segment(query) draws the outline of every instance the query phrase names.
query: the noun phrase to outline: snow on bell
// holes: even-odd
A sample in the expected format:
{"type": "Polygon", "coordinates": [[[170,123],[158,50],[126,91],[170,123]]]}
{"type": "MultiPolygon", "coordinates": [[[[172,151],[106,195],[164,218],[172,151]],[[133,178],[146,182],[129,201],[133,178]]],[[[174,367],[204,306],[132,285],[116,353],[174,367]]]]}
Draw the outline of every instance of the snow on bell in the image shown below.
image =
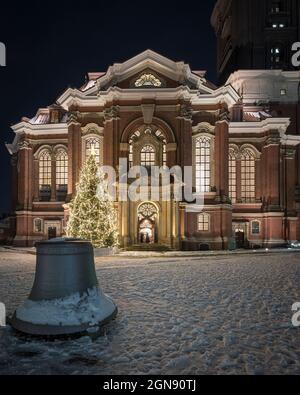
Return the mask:
{"type": "Polygon", "coordinates": [[[117,308],[113,301],[101,291],[98,285],[95,269],[93,248],[90,242],[77,239],[59,238],[37,243],[37,259],[35,279],[32,290],[29,297],[15,312],[11,322],[13,328],[26,334],[44,336],[53,336],[78,334],[93,330],[114,318],[117,313],[117,308]]]}

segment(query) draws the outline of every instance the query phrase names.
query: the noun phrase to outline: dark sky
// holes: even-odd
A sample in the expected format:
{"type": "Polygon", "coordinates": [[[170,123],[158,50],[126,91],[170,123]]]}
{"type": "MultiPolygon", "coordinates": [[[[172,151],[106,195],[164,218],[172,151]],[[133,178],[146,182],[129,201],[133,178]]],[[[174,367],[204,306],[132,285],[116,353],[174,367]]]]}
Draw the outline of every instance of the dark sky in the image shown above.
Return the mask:
{"type": "Polygon", "coordinates": [[[216,0],[171,1],[167,0],[135,1],[102,1],[64,2],[28,1],[20,2],[12,1],[1,1],[0,28],[0,41],[7,46],[7,67],[0,67],[0,174],[1,178],[0,203],[0,213],[10,211],[10,157],[3,143],[12,141],[14,135],[9,126],[19,122],[22,116],[32,117],[39,107],[45,107],[53,103],[68,86],[79,87],[84,81],[85,73],[89,71],[106,71],[108,66],[116,62],[122,62],[149,48],[177,61],[184,61],[190,64],[192,69],[208,71],[207,78],[215,82],[216,76],[216,61],[214,32],[210,25],[210,16],[216,0]]]}

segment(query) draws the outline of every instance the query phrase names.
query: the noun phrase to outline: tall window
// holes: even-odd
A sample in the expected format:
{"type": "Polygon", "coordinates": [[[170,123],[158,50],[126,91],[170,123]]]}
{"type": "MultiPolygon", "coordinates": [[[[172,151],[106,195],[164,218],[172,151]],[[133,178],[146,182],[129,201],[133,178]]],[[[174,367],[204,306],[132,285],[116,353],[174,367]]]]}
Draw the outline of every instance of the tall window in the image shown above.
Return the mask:
{"type": "Polygon", "coordinates": [[[203,213],[198,215],[198,231],[209,231],[210,227],[210,215],[205,213],[203,213]]]}
{"type": "Polygon", "coordinates": [[[40,188],[45,187],[51,187],[51,157],[49,151],[45,151],[40,155],[39,160],[39,182],[40,188]]]}
{"type": "Polygon", "coordinates": [[[129,167],[130,169],[133,165],[133,148],[132,141],[129,146],[129,167]]]}
{"type": "Polygon", "coordinates": [[[155,151],[154,147],[150,145],[147,145],[143,147],[141,151],[141,166],[149,167],[157,165],[156,164],[155,151]]]}
{"type": "Polygon", "coordinates": [[[236,159],[236,155],[234,151],[230,149],[229,154],[229,196],[231,200],[232,204],[235,204],[237,200],[237,174],[236,159]]]}
{"type": "Polygon", "coordinates": [[[255,157],[253,152],[249,149],[245,149],[242,153],[241,160],[241,198],[243,202],[254,202],[256,197],[255,182],[255,157]]]}
{"type": "Polygon", "coordinates": [[[100,142],[99,138],[93,137],[90,138],[86,139],[85,146],[85,158],[88,159],[92,154],[95,155],[96,161],[99,166],[101,161],[100,154],[100,142]]]}
{"type": "Polygon", "coordinates": [[[167,148],[165,140],[163,143],[163,166],[166,166],[167,164],[167,148]]]}
{"type": "Polygon", "coordinates": [[[195,141],[195,167],[196,189],[197,192],[210,192],[211,178],[211,139],[208,137],[202,136],[204,137],[197,137],[195,141]]]}
{"type": "Polygon", "coordinates": [[[65,150],[60,150],[57,155],[56,158],[56,181],[57,187],[62,186],[64,186],[68,184],[68,156],[65,150]]]}

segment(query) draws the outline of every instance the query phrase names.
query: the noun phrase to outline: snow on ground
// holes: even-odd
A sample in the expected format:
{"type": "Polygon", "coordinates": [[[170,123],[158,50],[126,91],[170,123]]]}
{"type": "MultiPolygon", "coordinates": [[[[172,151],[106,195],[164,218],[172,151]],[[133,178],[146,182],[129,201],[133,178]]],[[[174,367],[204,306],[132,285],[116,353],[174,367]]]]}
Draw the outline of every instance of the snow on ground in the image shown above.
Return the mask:
{"type": "MultiPolygon", "coordinates": [[[[0,374],[300,374],[300,329],[291,326],[292,304],[300,300],[300,255],[296,253],[268,255],[225,256],[198,258],[129,258],[123,257],[97,258],[97,274],[103,291],[113,298],[119,309],[118,317],[104,328],[103,337],[93,340],[88,337],[70,341],[63,340],[52,342],[37,341],[15,336],[10,328],[0,329],[0,374]]],[[[0,301],[4,302],[10,314],[26,297],[31,289],[35,266],[35,256],[2,251],[0,255],[0,301]]]]}

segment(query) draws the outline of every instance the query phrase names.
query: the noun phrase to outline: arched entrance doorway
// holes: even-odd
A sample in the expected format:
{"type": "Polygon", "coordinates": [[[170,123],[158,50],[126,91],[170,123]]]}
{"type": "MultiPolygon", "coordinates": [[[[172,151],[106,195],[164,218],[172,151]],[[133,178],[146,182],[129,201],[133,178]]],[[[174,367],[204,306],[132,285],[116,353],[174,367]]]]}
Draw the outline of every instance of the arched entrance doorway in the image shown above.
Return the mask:
{"type": "Polygon", "coordinates": [[[139,206],[138,211],[138,240],[140,244],[153,244],[158,242],[158,210],[155,204],[148,202],[150,203],[144,203],[139,206]]]}
{"type": "Polygon", "coordinates": [[[236,248],[238,249],[242,249],[247,247],[247,223],[245,222],[235,222],[237,223],[233,223],[233,231],[236,243],[236,248]]]}

